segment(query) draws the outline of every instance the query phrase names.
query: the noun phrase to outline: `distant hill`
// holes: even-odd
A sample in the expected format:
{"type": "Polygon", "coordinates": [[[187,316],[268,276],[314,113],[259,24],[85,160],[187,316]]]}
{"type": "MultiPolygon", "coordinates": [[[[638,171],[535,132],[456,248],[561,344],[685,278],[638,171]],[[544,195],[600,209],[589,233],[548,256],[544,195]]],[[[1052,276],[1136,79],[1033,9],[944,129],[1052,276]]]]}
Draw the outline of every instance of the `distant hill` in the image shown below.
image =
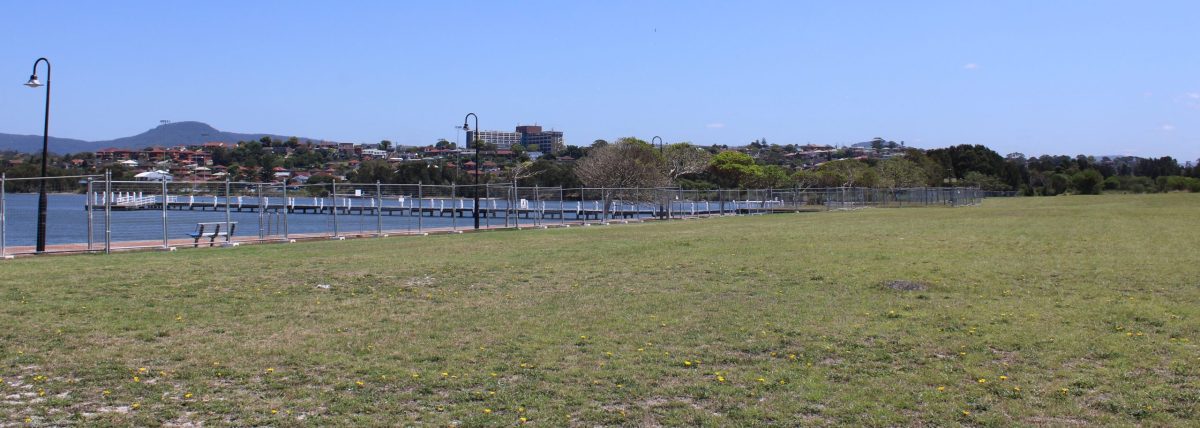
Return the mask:
{"type": "MultiPolygon", "coordinates": [[[[193,121],[183,121],[164,124],[137,135],[110,140],[96,141],[87,141],[74,139],[51,137],[49,143],[50,152],[60,154],[67,153],[90,152],[110,147],[132,149],[140,149],[152,146],[200,145],[206,142],[232,142],[258,140],[265,136],[283,140],[291,137],[281,135],[258,133],[237,133],[220,131],[205,123],[193,121]]],[[[40,152],[43,138],[39,135],[21,135],[0,133],[0,150],[14,150],[25,153],[40,152]]],[[[300,137],[300,141],[309,140],[316,142],[323,140],[300,137]]]]}
{"type": "MultiPolygon", "coordinates": [[[[42,147],[43,137],[40,135],[26,135],[8,134],[0,133],[0,151],[13,150],[24,153],[40,153],[42,147]]],[[[87,141],[65,138],[50,137],[48,144],[51,152],[56,153],[75,153],[83,151],[93,151],[93,143],[87,141]]]]}

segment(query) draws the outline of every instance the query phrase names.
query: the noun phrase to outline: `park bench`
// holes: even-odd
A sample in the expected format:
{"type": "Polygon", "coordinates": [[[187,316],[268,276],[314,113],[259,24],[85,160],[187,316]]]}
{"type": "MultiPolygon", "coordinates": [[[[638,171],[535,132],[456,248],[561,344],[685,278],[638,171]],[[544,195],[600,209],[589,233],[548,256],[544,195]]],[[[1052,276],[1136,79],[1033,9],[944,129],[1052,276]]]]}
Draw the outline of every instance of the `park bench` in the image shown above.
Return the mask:
{"type": "Polygon", "coordinates": [[[237,222],[229,222],[228,231],[222,231],[222,227],[228,223],[223,222],[198,222],[196,232],[187,234],[194,239],[194,248],[198,246],[200,238],[209,238],[210,247],[214,245],[217,237],[232,237],[236,229],[237,222]]]}

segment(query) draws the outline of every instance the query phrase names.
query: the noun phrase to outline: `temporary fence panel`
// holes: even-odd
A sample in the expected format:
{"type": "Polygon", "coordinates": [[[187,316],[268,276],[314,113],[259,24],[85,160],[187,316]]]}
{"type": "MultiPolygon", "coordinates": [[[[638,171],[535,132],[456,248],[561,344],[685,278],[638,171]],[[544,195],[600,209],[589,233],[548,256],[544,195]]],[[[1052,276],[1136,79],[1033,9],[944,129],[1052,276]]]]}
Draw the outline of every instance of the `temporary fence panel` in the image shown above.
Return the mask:
{"type": "Polygon", "coordinates": [[[285,184],[214,181],[201,182],[113,181],[103,176],[16,178],[0,177],[0,255],[35,253],[38,193],[44,181],[47,191],[47,251],[105,251],[111,249],[217,246],[242,242],[267,242],[307,238],[364,237],[473,230],[477,212],[481,228],[540,227],[728,215],[755,215],[763,213],[886,207],[953,206],[974,205],[993,193],[971,188],[820,188],[687,190],[676,188],[569,188],[516,187],[501,183],[482,185],[445,185],[358,183],[285,184]]]}

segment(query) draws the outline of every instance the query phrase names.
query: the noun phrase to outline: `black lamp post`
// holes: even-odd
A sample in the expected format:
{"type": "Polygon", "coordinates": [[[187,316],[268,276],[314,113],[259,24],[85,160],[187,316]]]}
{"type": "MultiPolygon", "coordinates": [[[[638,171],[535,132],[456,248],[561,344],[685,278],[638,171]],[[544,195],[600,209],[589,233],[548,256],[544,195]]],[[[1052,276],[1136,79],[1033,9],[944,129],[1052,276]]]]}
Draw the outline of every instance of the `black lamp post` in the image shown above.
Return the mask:
{"type": "Polygon", "coordinates": [[[467,132],[468,141],[467,144],[475,147],[475,175],[474,202],[473,209],[474,229],[479,229],[479,205],[480,201],[479,194],[479,190],[480,161],[479,154],[480,150],[479,143],[479,128],[477,115],[472,112],[467,114],[464,118],[463,130],[467,132]],[[472,117],[475,119],[475,126],[476,138],[473,138],[474,142],[470,141],[470,128],[468,124],[468,119],[472,117]]]}
{"type": "MultiPolygon", "coordinates": [[[[660,212],[659,216],[664,219],[668,217],[668,210],[667,208],[670,203],[669,196],[665,196],[664,201],[660,206],[660,212]]],[[[663,139],[658,136],[653,136],[651,142],[652,147],[656,139],[658,142],[658,146],[660,150],[660,156],[664,155],[663,146],[663,139]]]]}
{"type": "Polygon", "coordinates": [[[50,110],[51,63],[45,58],[40,58],[35,61],[30,79],[25,85],[34,88],[45,85],[46,91],[42,156],[41,163],[41,179],[39,183],[38,217],[37,219],[36,252],[41,253],[45,251],[46,241],[47,206],[46,181],[48,166],[48,129],[50,110]],[[46,65],[46,79],[44,84],[39,81],[37,74],[37,64],[44,61],[46,65]]]}

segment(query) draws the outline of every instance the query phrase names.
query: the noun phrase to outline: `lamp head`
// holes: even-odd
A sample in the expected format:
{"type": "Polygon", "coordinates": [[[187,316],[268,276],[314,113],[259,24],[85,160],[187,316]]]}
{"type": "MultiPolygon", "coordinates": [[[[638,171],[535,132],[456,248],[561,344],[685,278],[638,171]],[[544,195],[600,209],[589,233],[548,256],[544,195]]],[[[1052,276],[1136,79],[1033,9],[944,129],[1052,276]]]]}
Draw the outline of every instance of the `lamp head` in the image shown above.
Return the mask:
{"type": "Polygon", "coordinates": [[[25,85],[32,88],[36,88],[42,86],[43,84],[38,80],[38,76],[36,74],[32,75],[31,75],[30,79],[25,85]]]}
{"type": "Polygon", "coordinates": [[[462,128],[465,131],[470,131],[470,128],[467,122],[465,120],[462,128]]]}

